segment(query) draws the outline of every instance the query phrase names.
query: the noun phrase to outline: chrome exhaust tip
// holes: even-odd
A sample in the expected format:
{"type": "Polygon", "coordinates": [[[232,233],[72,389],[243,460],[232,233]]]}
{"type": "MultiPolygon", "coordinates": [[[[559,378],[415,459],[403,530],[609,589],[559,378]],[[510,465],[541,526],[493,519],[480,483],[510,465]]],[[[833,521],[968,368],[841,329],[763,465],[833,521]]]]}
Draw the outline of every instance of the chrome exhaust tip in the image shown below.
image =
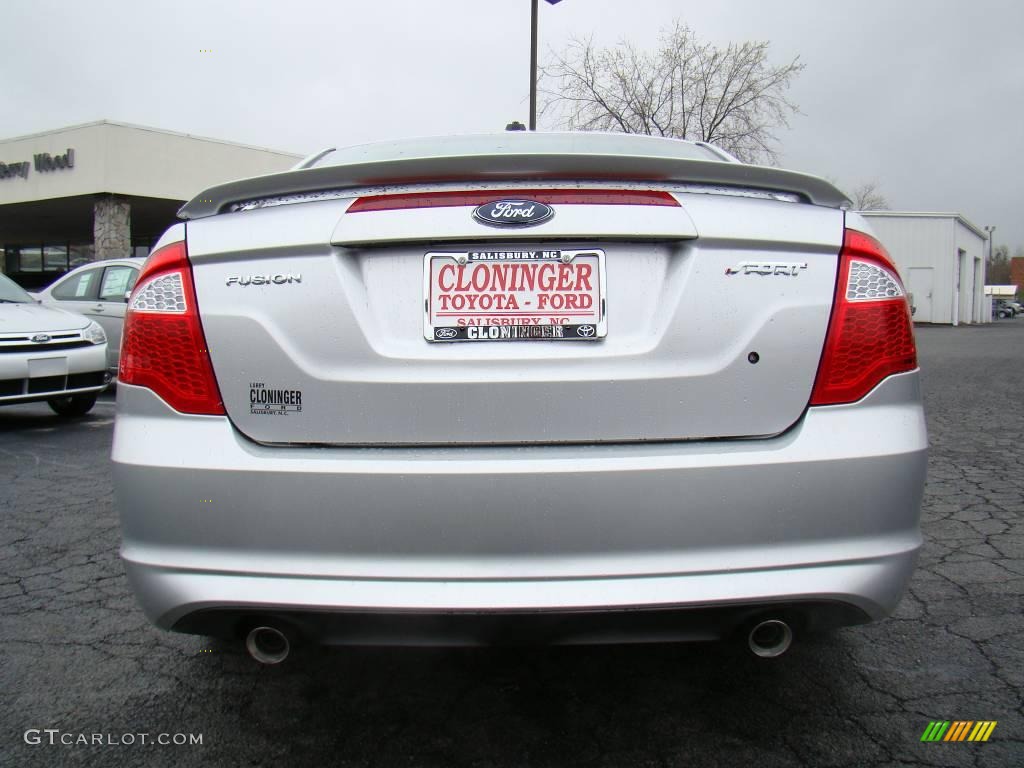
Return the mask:
{"type": "Polygon", "coordinates": [[[789,649],[793,639],[793,631],[785,621],[775,619],[758,622],[751,630],[748,636],[748,645],[751,652],[762,658],[773,658],[781,656],[789,649]]]}
{"type": "Polygon", "coordinates": [[[246,649],[255,660],[263,664],[272,665],[281,663],[287,658],[290,652],[290,643],[286,635],[278,629],[270,626],[259,626],[252,629],[246,637],[246,649]]]}

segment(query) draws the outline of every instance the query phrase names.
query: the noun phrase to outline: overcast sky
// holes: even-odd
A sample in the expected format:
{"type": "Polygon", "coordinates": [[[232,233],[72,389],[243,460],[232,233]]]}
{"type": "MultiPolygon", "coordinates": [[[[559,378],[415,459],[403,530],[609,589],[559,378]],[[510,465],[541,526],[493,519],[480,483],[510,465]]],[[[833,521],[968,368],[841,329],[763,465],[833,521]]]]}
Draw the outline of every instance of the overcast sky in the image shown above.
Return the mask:
{"type": "MultiPolygon", "coordinates": [[[[92,0],[88,1],[0,0],[0,99],[0,136],[8,137],[105,118],[304,153],[323,147],[405,136],[501,130],[510,119],[528,119],[529,0],[245,0],[92,0]]],[[[1024,246],[1022,138],[1024,134],[1024,3],[1019,0],[721,0],[565,0],[554,7],[541,2],[541,50],[562,48],[574,34],[610,44],[626,38],[639,46],[653,46],[660,29],[678,17],[711,42],[768,40],[777,63],[799,55],[806,66],[790,94],[803,112],[779,136],[783,166],[831,177],[846,189],[875,179],[895,210],[960,211],[977,225],[997,225],[996,242],[1024,246]]]]}

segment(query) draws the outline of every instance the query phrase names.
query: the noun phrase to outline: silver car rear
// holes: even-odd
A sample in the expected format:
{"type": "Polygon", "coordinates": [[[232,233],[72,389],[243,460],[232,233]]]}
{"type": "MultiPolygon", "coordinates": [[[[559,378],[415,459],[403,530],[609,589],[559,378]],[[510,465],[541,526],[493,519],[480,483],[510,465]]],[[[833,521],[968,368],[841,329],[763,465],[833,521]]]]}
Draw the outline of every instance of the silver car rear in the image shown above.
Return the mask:
{"type": "Polygon", "coordinates": [[[161,627],[226,635],[265,625],[326,642],[498,642],[521,637],[552,642],[719,637],[771,617],[801,629],[879,619],[895,607],[915,563],[926,444],[909,313],[897,275],[859,217],[844,212],[842,194],[817,178],[725,161],[710,147],[644,137],[520,134],[353,148],[310,168],[213,188],[182,209],[187,221],[165,234],[138,281],[126,319],[113,458],[128,572],[146,613],[161,627]]]}

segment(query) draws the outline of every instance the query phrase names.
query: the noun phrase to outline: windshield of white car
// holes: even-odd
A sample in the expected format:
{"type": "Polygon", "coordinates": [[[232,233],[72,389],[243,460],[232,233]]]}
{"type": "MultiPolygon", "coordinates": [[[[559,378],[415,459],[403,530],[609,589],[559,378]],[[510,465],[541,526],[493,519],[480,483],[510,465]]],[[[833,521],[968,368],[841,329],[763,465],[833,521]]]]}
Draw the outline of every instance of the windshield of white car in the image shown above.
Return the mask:
{"type": "Polygon", "coordinates": [[[30,295],[5,275],[0,274],[0,303],[30,303],[34,301],[30,295]]]}

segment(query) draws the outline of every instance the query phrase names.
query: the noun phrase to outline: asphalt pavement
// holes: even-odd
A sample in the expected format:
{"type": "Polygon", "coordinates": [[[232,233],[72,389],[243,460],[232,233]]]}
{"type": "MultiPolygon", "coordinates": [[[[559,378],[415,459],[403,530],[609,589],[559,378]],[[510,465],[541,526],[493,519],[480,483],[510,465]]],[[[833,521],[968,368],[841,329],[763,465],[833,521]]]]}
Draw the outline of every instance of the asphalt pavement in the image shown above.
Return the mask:
{"type": "Polygon", "coordinates": [[[81,421],[62,422],[43,404],[0,409],[0,766],[261,766],[330,764],[348,766],[774,766],[1024,766],[1024,318],[975,327],[920,327],[918,335],[932,449],[923,521],[926,544],[908,594],[891,620],[800,639],[784,658],[759,661],[734,644],[508,649],[314,649],[274,669],[257,665],[239,646],[158,631],[149,625],[132,600],[120,561],[109,459],[114,407],[108,397],[81,421]],[[988,743],[921,742],[921,734],[933,720],[997,721],[988,743]]]}

